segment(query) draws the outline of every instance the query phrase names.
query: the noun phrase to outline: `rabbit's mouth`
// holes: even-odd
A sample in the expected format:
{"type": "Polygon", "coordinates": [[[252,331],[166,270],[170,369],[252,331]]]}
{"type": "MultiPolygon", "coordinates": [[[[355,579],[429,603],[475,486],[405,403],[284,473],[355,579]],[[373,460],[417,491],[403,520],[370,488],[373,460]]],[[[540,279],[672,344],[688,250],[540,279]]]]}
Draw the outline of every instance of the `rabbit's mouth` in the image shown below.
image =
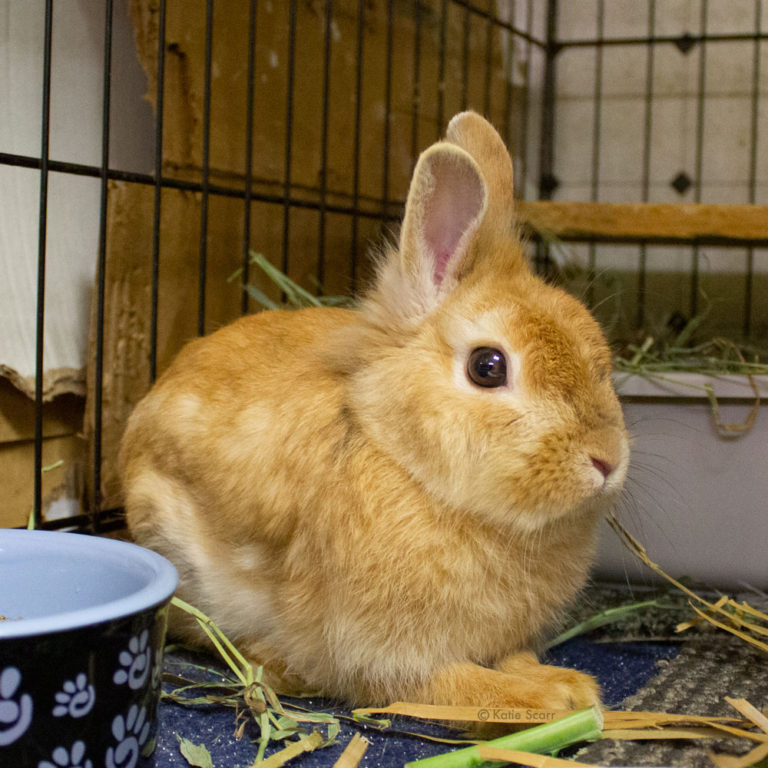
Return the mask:
{"type": "Polygon", "coordinates": [[[543,519],[551,519],[579,513],[611,502],[623,487],[627,473],[630,452],[626,433],[622,425],[611,425],[589,430],[581,429],[566,433],[556,429],[542,437],[518,466],[514,466],[506,483],[512,505],[543,519]]]}
{"type": "Polygon", "coordinates": [[[507,525],[511,525],[516,531],[524,535],[540,535],[546,529],[552,530],[552,525],[572,530],[591,531],[614,504],[621,489],[604,487],[586,497],[568,504],[552,505],[542,505],[535,508],[518,508],[511,510],[507,520],[507,525]]]}
{"type": "Polygon", "coordinates": [[[561,462],[544,462],[538,455],[530,467],[530,473],[524,478],[510,479],[506,521],[518,529],[530,533],[538,531],[554,521],[565,521],[577,526],[598,518],[610,508],[622,491],[626,477],[629,457],[629,451],[625,440],[620,446],[620,450],[608,459],[587,450],[580,456],[571,456],[561,462]]]}

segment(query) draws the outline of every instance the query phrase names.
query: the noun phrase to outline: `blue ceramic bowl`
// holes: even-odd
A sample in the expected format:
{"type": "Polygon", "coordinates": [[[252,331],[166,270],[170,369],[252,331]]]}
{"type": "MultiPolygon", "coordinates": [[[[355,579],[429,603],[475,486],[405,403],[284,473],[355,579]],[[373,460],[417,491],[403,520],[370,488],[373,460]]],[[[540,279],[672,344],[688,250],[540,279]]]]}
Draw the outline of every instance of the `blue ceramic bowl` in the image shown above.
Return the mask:
{"type": "Polygon", "coordinates": [[[159,555],[129,543],[79,534],[5,529],[0,534],[0,765],[18,768],[130,768],[151,765],[168,605],[177,583],[175,567],[159,555]]]}

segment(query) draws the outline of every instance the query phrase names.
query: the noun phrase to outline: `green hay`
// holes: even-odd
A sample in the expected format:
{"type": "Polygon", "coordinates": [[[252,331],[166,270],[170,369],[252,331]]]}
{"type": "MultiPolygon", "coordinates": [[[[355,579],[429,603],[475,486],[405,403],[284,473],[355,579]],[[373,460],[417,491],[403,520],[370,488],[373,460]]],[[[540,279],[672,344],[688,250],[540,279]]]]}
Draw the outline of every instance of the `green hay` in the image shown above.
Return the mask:
{"type": "MultiPolygon", "coordinates": [[[[229,706],[249,714],[259,728],[260,734],[256,763],[263,762],[266,749],[270,742],[283,741],[295,736],[301,739],[307,736],[305,724],[324,725],[326,729],[326,736],[317,748],[333,744],[340,728],[338,719],[326,713],[295,710],[283,705],[274,691],[262,681],[262,667],[254,671],[251,665],[213,621],[195,607],[174,596],[171,604],[192,615],[204,631],[231,672],[231,677],[223,676],[221,683],[200,682],[174,676],[165,677],[166,682],[171,682],[179,686],[169,692],[163,692],[163,697],[185,706],[204,706],[214,704],[229,706]]],[[[240,725],[240,731],[245,725],[244,719],[240,725]]]]}
{"type": "MultiPolygon", "coordinates": [[[[556,721],[506,735],[482,744],[491,748],[506,749],[543,754],[554,754],[569,746],[601,738],[603,723],[602,713],[596,706],[562,718],[556,721]]],[[[485,763],[476,745],[459,750],[407,763],[405,768],[475,768],[485,763]]]]}
{"type": "Polygon", "coordinates": [[[599,628],[614,624],[625,623],[631,614],[652,608],[675,610],[674,606],[667,605],[656,599],[652,599],[610,608],[598,613],[562,632],[544,646],[548,650],[577,636],[591,632],[599,628]]]}
{"type": "MultiPolygon", "coordinates": [[[[316,284],[317,294],[313,294],[307,291],[274,266],[262,254],[250,251],[250,264],[258,266],[271,281],[279,288],[285,299],[282,303],[278,303],[269,298],[265,293],[252,284],[244,284],[243,288],[251,298],[263,307],[270,310],[277,309],[302,308],[321,306],[349,306],[352,302],[352,298],[345,296],[331,296],[323,295],[322,286],[316,284]]],[[[243,270],[239,269],[227,279],[231,282],[242,276],[243,270]]]]}
{"type": "MultiPolygon", "coordinates": [[[[336,742],[342,720],[359,725],[446,744],[475,743],[464,739],[443,738],[408,730],[393,729],[390,719],[376,718],[355,712],[349,715],[319,711],[281,701],[276,692],[261,680],[262,668],[255,671],[234,645],[210,618],[193,606],[174,596],[172,604],[192,615],[211,640],[220,656],[229,669],[226,673],[200,665],[188,664],[191,669],[197,669],[204,675],[213,674],[220,678],[218,682],[204,682],[166,673],[163,677],[164,682],[174,686],[170,691],[163,691],[162,697],[182,706],[195,707],[217,705],[233,708],[237,713],[237,733],[241,735],[248,719],[252,719],[260,730],[259,748],[254,766],[265,761],[264,755],[268,744],[278,742],[287,743],[285,755],[292,754],[293,739],[305,739],[320,726],[326,730],[322,743],[312,748],[323,748],[336,742]],[[313,726],[313,732],[308,731],[307,726],[313,726]]],[[[197,758],[204,760],[204,745],[197,746],[177,734],[180,743],[197,758]]],[[[168,645],[166,653],[180,646],[168,645]]]]}
{"type": "Polygon", "coordinates": [[[649,336],[641,346],[628,345],[618,354],[614,356],[614,366],[616,370],[624,373],[661,378],[666,374],[685,372],[713,377],[728,375],[752,376],[759,375],[768,375],[768,353],[753,346],[719,338],[691,346],[684,346],[679,337],[670,342],[660,342],[649,336]]]}
{"type": "Polygon", "coordinates": [[[202,744],[196,745],[191,741],[176,734],[179,744],[180,752],[190,766],[194,766],[197,768],[214,768],[210,753],[206,747],[202,744]]]}

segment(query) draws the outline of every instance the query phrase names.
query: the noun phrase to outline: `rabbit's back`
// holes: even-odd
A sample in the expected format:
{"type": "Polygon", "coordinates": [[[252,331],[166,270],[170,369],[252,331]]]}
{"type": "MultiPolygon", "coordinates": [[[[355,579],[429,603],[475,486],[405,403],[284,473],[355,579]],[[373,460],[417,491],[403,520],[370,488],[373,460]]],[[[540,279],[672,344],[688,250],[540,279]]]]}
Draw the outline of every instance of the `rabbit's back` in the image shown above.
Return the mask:
{"type": "Polygon", "coordinates": [[[267,312],[245,317],[209,336],[190,342],[132,413],[123,440],[120,458],[126,491],[130,494],[137,474],[150,468],[195,487],[197,501],[210,507],[226,494],[227,504],[220,511],[235,528],[242,522],[250,525],[254,506],[253,493],[274,475],[306,476],[317,463],[304,450],[292,455],[294,446],[332,444],[342,402],[343,381],[323,363],[323,345],[333,333],[355,319],[352,311],[325,308],[289,312],[267,312]]]}

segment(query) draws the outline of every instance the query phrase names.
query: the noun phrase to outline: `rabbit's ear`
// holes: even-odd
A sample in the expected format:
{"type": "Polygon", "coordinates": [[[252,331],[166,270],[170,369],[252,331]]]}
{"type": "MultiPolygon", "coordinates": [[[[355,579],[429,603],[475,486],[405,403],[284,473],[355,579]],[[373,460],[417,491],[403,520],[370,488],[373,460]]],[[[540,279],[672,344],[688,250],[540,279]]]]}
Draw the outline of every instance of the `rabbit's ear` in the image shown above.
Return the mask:
{"type": "Polygon", "coordinates": [[[514,200],[514,178],[512,160],[502,138],[489,122],[475,112],[467,111],[455,115],[449,123],[446,133],[446,140],[464,149],[476,162],[488,185],[493,219],[497,226],[502,221],[513,222],[514,200]]]}
{"type": "Polygon", "coordinates": [[[452,287],[473,235],[484,217],[488,198],[486,184],[476,162],[466,152],[452,144],[442,142],[434,145],[422,153],[416,166],[409,190],[400,238],[400,259],[406,278],[420,295],[418,303],[425,309],[434,304],[452,287]]]}

